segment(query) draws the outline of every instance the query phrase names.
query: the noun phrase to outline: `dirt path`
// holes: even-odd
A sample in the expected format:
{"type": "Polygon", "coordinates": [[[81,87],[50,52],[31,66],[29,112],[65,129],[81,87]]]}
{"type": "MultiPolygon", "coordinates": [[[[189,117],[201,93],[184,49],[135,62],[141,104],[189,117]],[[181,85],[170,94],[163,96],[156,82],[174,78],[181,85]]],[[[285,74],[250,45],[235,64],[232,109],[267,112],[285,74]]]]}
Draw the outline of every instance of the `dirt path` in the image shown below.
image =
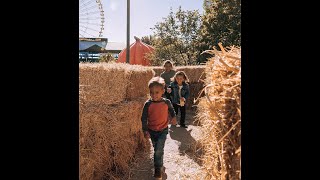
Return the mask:
{"type": "MultiPolygon", "coordinates": [[[[201,127],[196,125],[194,121],[194,117],[195,113],[191,111],[187,111],[186,119],[186,123],[189,128],[182,128],[178,126],[173,126],[169,125],[169,133],[165,144],[164,153],[164,167],[165,171],[163,175],[163,180],[195,179],[196,176],[200,177],[201,173],[200,172],[201,163],[197,158],[201,152],[195,152],[194,146],[196,142],[201,136],[201,127]]],[[[150,145],[146,152],[139,152],[136,158],[136,161],[132,168],[130,172],[131,180],[153,180],[154,167],[153,166],[153,148],[150,141],[150,145]]],[[[177,117],[178,123],[180,117],[177,117]]]]}

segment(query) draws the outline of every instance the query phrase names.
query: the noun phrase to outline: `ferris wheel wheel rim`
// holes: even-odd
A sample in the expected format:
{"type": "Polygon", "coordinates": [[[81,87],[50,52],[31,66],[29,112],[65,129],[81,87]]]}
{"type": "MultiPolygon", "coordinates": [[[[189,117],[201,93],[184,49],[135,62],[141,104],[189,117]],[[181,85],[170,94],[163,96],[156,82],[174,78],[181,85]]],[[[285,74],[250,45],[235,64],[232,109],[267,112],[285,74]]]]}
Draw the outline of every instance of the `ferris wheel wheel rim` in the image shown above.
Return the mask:
{"type": "Polygon", "coordinates": [[[86,34],[91,36],[95,36],[102,37],[102,36],[104,29],[104,22],[105,22],[103,6],[101,0],[82,0],[79,5],[79,37],[83,37],[87,36],[83,34],[86,34]],[[86,14],[89,15],[90,14],[88,11],[88,10],[92,12],[92,7],[96,7],[94,13],[99,16],[94,17],[90,17],[84,15],[86,14]],[[90,24],[93,25],[93,24],[97,27],[101,27],[96,29],[98,30],[93,30],[92,26],[90,27],[83,27],[85,24],[88,25],[90,24]],[[80,20],[88,20],[85,22],[80,23],[80,20]],[[92,33],[96,31],[97,35],[92,35],[92,33]],[[93,6],[87,7],[85,6],[90,5],[91,5],[94,4],[93,6]],[[91,29],[90,33],[86,31],[89,29],[91,29]],[[93,20],[98,20],[95,22],[90,22],[93,20]],[[80,10],[81,9],[85,12],[80,12],[80,10]],[[82,27],[80,28],[80,24],[81,24],[82,27]],[[99,26],[96,24],[100,24],[99,26]],[[80,33],[80,30],[81,31],[83,32],[80,33]],[[92,19],[89,18],[94,18],[92,19]],[[81,3],[82,1],[82,5],[81,3]]]}

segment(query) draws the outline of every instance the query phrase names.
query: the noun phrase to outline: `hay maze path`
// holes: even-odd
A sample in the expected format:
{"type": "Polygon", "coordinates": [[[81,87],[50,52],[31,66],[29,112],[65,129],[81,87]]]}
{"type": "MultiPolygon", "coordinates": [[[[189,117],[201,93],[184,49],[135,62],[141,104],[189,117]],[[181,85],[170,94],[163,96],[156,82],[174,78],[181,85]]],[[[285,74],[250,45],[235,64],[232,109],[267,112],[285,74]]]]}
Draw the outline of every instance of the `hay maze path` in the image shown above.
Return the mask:
{"type": "MultiPolygon", "coordinates": [[[[201,173],[200,170],[201,166],[201,162],[197,158],[200,153],[195,151],[194,145],[201,136],[201,127],[197,125],[194,121],[195,112],[191,111],[187,111],[186,118],[186,123],[189,128],[180,128],[178,124],[176,127],[169,125],[169,133],[165,144],[164,155],[164,167],[165,171],[162,179],[165,180],[195,179],[196,176],[200,177],[201,173]]],[[[153,164],[153,148],[150,141],[150,146],[148,147],[146,152],[139,152],[133,165],[130,171],[130,180],[150,180],[154,179],[153,176],[154,169],[153,164]]],[[[177,119],[179,123],[179,114],[177,119]]]]}

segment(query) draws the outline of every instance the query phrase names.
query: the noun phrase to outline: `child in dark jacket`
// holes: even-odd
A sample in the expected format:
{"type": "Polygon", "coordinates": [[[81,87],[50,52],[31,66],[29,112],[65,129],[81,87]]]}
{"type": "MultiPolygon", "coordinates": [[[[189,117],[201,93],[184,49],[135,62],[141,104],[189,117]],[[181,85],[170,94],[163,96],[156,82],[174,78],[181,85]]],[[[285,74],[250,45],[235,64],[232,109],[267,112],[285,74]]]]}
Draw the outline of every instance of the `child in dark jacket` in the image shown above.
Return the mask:
{"type": "Polygon", "coordinates": [[[162,97],[164,90],[165,84],[163,78],[159,77],[153,77],[149,82],[148,86],[150,90],[150,94],[151,98],[145,102],[143,109],[141,120],[142,122],[142,129],[144,133],[145,139],[150,137],[154,148],[154,165],[155,169],[154,178],[162,178],[163,161],[164,147],[168,131],[169,117],[168,119],[169,113],[172,118],[171,120],[171,124],[176,125],[176,114],[170,100],[162,97]]]}
{"type": "Polygon", "coordinates": [[[172,104],[177,115],[180,109],[180,116],[181,114],[180,123],[180,127],[187,128],[187,127],[185,124],[186,108],[185,104],[186,100],[189,96],[190,92],[189,87],[189,83],[188,85],[189,80],[187,76],[184,71],[178,71],[173,78],[173,83],[172,81],[168,88],[168,93],[170,93],[172,104]]]}
{"type": "MultiPolygon", "coordinates": [[[[174,69],[173,64],[173,62],[169,60],[165,60],[167,61],[164,61],[163,66],[165,68],[165,72],[164,70],[160,75],[160,77],[162,77],[164,79],[165,83],[165,89],[167,89],[171,82],[171,80],[174,76],[176,72],[176,71],[172,69],[174,69]]],[[[164,97],[170,100],[171,102],[171,99],[170,95],[166,90],[164,93],[164,97]]]]}

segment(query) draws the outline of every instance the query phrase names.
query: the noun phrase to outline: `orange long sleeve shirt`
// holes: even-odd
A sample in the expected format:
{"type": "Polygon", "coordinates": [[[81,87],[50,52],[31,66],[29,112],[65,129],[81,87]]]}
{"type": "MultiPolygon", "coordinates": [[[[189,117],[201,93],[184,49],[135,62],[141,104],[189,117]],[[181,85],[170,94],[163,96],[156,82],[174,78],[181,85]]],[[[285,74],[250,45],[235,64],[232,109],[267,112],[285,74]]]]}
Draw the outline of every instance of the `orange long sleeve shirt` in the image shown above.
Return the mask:
{"type": "Polygon", "coordinates": [[[162,98],[162,100],[160,101],[153,101],[150,99],[145,102],[143,110],[141,119],[142,121],[142,127],[143,131],[147,131],[149,129],[155,131],[160,131],[164,129],[168,126],[169,122],[168,121],[168,113],[170,113],[171,117],[175,117],[177,115],[176,114],[171,103],[169,99],[162,98]]]}

